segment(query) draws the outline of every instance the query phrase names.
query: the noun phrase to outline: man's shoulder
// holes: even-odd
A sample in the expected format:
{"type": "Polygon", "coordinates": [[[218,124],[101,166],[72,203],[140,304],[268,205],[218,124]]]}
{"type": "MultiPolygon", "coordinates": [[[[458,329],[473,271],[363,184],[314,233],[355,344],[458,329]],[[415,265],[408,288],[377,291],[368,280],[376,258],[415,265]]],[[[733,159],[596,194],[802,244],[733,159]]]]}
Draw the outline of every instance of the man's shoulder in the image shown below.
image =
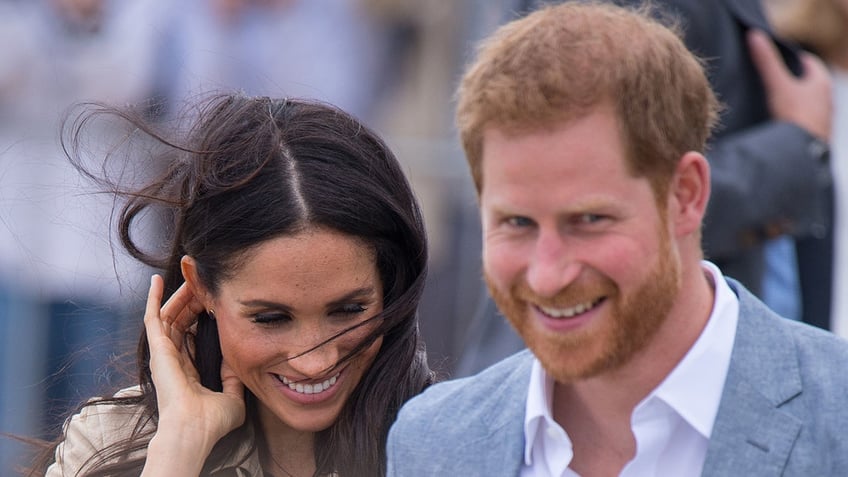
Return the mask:
{"type": "Polygon", "coordinates": [[[803,323],[783,318],[773,312],[743,288],[735,286],[740,302],[739,322],[736,335],[729,379],[737,384],[742,381],[748,382],[771,402],[781,402],[785,411],[796,412],[804,421],[814,417],[816,421],[821,413],[810,411],[814,408],[821,409],[830,418],[819,423],[825,427],[838,420],[848,427],[848,408],[844,404],[844,397],[848,391],[848,341],[828,331],[803,323]]]}
{"type": "MultiPolygon", "coordinates": [[[[824,359],[831,363],[848,363],[848,341],[831,332],[803,323],[783,318],[769,309],[742,286],[735,282],[731,286],[740,298],[740,323],[737,333],[737,340],[741,339],[746,346],[761,347],[767,355],[773,353],[785,355],[794,349],[799,364],[802,368],[811,367],[818,368],[818,360],[824,359]]],[[[845,381],[848,382],[848,375],[830,365],[820,371],[829,372],[837,371],[845,376],[845,381]]]]}
{"type": "MultiPolygon", "coordinates": [[[[832,388],[837,387],[848,392],[848,375],[845,371],[848,366],[848,341],[832,333],[810,325],[789,320],[784,320],[780,324],[792,338],[796,352],[798,364],[806,385],[819,383],[832,388]]],[[[845,394],[841,394],[840,401],[841,403],[845,394]]]]}
{"type": "Polygon", "coordinates": [[[523,397],[527,389],[533,356],[529,351],[524,350],[509,357],[470,377],[450,380],[432,385],[426,391],[412,399],[403,406],[396,423],[397,427],[415,427],[422,426],[430,428],[439,426],[443,423],[455,423],[454,419],[462,418],[463,422],[474,422],[476,417],[489,420],[503,411],[504,401],[513,406],[517,404],[524,406],[523,397]]]}
{"type": "Polygon", "coordinates": [[[848,445],[843,437],[848,424],[848,408],[844,404],[844,397],[848,392],[848,342],[827,331],[779,317],[738,283],[728,280],[739,298],[739,318],[730,367],[719,411],[714,424],[704,475],[762,475],[762,468],[777,465],[784,475],[848,475],[848,445]]]}
{"type": "Polygon", "coordinates": [[[521,461],[526,397],[534,355],[525,350],[503,360],[473,376],[438,383],[404,405],[389,433],[387,447],[388,475],[394,477],[457,475],[516,475],[521,461]]]}

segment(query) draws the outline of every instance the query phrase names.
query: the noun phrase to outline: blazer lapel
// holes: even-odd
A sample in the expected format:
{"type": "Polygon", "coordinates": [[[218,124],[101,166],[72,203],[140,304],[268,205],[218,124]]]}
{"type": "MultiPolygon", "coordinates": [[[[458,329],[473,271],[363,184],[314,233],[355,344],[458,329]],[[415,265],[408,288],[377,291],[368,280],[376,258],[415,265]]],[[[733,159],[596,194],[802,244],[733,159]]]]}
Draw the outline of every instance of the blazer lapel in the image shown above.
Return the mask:
{"type": "MultiPolygon", "coordinates": [[[[472,475],[518,477],[524,458],[524,420],[530,372],[533,356],[528,350],[521,352],[524,356],[514,370],[510,373],[491,390],[491,403],[498,412],[484,413],[482,421],[471,426],[480,425],[480,430],[470,429],[468,441],[462,444],[466,449],[467,455],[474,455],[479,459],[472,475]]],[[[461,421],[456,425],[463,425],[461,421]]]]}
{"type": "Polygon", "coordinates": [[[497,419],[497,422],[490,421],[484,424],[485,428],[482,433],[474,429],[476,423],[463,423],[460,419],[455,425],[469,427],[469,439],[457,444],[457,454],[468,460],[461,469],[455,467],[456,475],[484,475],[488,477],[518,477],[524,458],[524,433],[523,429],[524,399],[517,398],[513,401],[504,402],[504,414],[492,417],[497,419]],[[520,406],[520,413],[516,412],[520,406]],[[475,438],[474,434],[481,436],[475,438]]]}
{"type": "Polygon", "coordinates": [[[505,425],[499,428],[493,428],[488,441],[489,445],[484,449],[484,454],[487,458],[489,468],[479,475],[513,477],[519,477],[521,466],[524,460],[524,431],[525,399],[516,400],[520,407],[514,402],[510,404],[511,422],[505,422],[505,425]]]}
{"type": "Polygon", "coordinates": [[[775,320],[783,319],[774,314],[734,281],[728,280],[740,299],[740,316],[730,366],[718,414],[713,428],[702,476],[750,475],[781,475],[793,446],[802,428],[802,423],[796,418],[782,411],[779,407],[801,394],[802,386],[794,341],[775,320]]]}

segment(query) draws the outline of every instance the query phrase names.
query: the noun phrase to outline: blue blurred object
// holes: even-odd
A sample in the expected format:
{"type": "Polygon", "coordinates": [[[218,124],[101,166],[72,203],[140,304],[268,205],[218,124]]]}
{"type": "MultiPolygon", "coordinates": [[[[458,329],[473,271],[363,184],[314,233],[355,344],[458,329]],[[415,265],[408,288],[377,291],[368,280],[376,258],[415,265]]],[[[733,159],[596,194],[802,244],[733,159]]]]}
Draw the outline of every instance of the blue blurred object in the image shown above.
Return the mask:
{"type": "Polygon", "coordinates": [[[801,320],[802,311],[800,281],[798,274],[798,267],[794,241],[789,237],[783,236],[770,241],[764,246],[765,260],[765,270],[763,275],[762,292],[763,301],[773,310],[783,317],[797,321],[801,320]]]}

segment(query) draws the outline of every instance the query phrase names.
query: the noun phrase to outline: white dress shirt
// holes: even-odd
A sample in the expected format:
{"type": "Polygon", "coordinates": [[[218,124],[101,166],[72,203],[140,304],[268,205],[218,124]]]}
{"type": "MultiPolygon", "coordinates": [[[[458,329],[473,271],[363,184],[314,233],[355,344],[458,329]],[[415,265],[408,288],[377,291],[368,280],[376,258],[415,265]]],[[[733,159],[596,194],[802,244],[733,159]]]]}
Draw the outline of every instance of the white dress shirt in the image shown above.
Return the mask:
{"type": "MultiPolygon", "coordinates": [[[[624,477],[667,476],[681,477],[700,476],[728,370],[738,319],[739,304],[737,298],[724,279],[719,269],[710,262],[702,261],[702,267],[716,285],[714,306],[706,326],[692,347],[661,384],[637,405],[631,418],[631,427],[637,443],[636,455],[623,469],[620,475],[624,477]]],[[[521,477],[578,477],[568,466],[573,458],[573,448],[567,433],[552,417],[553,381],[536,359],[532,368],[525,414],[525,457],[521,472],[521,477]]]]}

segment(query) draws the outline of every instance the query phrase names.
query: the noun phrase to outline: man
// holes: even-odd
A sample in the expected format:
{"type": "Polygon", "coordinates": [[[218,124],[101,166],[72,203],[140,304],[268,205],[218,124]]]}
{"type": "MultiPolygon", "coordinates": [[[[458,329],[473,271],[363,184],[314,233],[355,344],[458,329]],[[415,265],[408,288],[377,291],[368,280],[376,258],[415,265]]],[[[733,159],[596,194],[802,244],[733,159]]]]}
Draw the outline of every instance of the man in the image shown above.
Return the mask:
{"type": "Polygon", "coordinates": [[[710,167],[702,152],[717,115],[717,104],[702,67],[674,32],[652,19],[649,13],[596,3],[568,3],[542,9],[500,28],[483,46],[462,80],[458,96],[458,125],[481,205],[484,274],[492,297],[529,348],[474,377],[436,385],[403,408],[388,440],[389,476],[434,475],[531,476],[848,475],[848,443],[843,439],[848,417],[843,401],[848,389],[848,344],[829,333],[778,317],[737,282],[725,278],[716,266],[702,259],[701,228],[710,193],[710,167]]]}
{"type": "MultiPolygon", "coordinates": [[[[668,15],[678,19],[686,46],[705,60],[706,75],[723,105],[717,130],[712,135],[706,155],[711,165],[711,199],[704,221],[702,244],[707,258],[721,268],[723,273],[736,279],[781,315],[829,329],[833,265],[832,184],[827,143],[831,129],[831,94],[828,73],[772,34],[759,0],[653,0],[668,15]],[[771,37],[771,41],[750,32],[760,30],[771,37]]],[[[493,302],[486,295],[474,315],[455,374],[469,375],[522,348],[522,342],[500,317],[493,302]]],[[[520,0],[519,11],[532,10],[551,0],[520,0]]],[[[614,0],[616,4],[638,5],[645,0],[614,0]]]]}

